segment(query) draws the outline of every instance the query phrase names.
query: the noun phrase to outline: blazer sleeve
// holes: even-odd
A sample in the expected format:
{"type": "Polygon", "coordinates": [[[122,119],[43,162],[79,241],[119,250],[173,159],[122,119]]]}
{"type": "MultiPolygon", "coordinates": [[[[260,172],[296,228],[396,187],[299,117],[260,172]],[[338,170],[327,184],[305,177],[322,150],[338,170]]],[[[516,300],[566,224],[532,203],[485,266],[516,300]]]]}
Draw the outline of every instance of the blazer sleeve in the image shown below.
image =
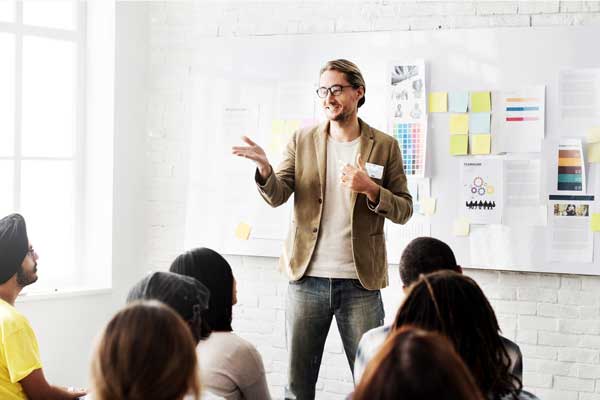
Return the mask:
{"type": "Polygon", "coordinates": [[[379,202],[375,208],[368,207],[373,211],[390,220],[395,223],[405,224],[412,215],[413,209],[412,197],[408,191],[407,180],[403,167],[402,157],[398,143],[394,139],[392,146],[389,159],[384,178],[384,183],[380,187],[379,202]]]}
{"type": "Polygon", "coordinates": [[[258,168],[255,173],[255,180],[259,192],[265,201],[273,207],[277,207],[286,202],[294,191],[295,187],[295,166],[297,139],[297,132],[295,132],[288,144],[286,148],[284,158],[277,168],[277,170],[274,170],[263,184],[261,184],[258,168]]]}

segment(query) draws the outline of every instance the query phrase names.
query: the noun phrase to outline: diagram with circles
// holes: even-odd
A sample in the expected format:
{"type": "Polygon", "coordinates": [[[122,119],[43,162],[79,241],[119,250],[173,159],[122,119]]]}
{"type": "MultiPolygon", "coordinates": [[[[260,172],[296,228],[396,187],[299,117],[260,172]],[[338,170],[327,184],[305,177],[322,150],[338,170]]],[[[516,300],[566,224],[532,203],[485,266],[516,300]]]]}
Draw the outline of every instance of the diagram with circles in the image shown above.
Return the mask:
{"type": "Polygon", "coordinates": [[[461,209],[461,214],[469,218],[470,222],[476,224],[500,223],[501,215],[501,207],[502,199],[501,195],[502,183],[502,165],[500,160],[474,160],[462,162],[461,167],[462,198],[461,209]]]}

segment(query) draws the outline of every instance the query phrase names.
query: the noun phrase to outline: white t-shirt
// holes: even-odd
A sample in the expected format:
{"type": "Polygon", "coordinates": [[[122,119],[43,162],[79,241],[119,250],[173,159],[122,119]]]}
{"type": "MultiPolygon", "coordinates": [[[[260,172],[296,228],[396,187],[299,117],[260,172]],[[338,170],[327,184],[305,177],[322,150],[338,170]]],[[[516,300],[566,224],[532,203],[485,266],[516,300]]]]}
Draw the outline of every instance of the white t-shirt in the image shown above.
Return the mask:
{"type": "Polygon", "coordinates": [[[210,395],[216,395],[228,400],[248,399],[267,400],[271,399],[266,380],[264,366],[261,356],[253,345],[232,332],[212,332],[209,337],[198,344],[197,349],[199,367],[203,392],[210,392],[205,398],[215,398],[210,395]]]}
{"type": "Polygon", "coordinates": [[[340,179],[341,173],[345,164],[356,165],[356,159],[359,149],[360,137],[350,142],[337,142],[328,135],[327,142],[327,156],[326,179],[322,217],[319,235],[314,253],[307,272],[308,276],[331,278],[358,279],[352,252],[351,225],[351,213],[352,209],[350,189],[342,185],[340,179]]]}

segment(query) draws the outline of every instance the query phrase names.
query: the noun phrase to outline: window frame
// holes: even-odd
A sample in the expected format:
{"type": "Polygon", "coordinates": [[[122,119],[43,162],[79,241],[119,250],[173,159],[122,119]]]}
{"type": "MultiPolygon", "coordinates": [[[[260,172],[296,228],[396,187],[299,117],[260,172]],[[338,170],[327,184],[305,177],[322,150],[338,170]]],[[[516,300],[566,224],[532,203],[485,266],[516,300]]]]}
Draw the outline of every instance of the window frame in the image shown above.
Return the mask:
{"type": "MultiPolygon", "coordinates": [[[[72,246],[75,270],[72,281],[77,285],[85,286],[84,277],[85,271],[76,267],[82,264],[85,239],[84,221],[85,197],[83,188],[85,177],[86,109],[86,46],[87,24],[86,6],[85,2],[77,0],[71,0],[74,10],[75,21],[73,29],[66,29],[28,25],[24,23],[23,15],[24,5],[22,1],[14,1],[14,13],[12,22],[0,22],[0,33],[6,33],[14,35],[14,109],[13,152],[12,156],[0,156],[0,160],[13,162],[13,191],[12,208],[20,211],[22,200],[22,165],[24,161],[72,161],[72,181],[74,185],[74,195],[73,202],[74,234],[72,246]],[[23,137],[23,43],[25,37],[35,37],[65,41],[75,44],[75,69],[77,76],[74,77],[75,92],[74,147],[72,157],[36,156],[24,156],[22,147],[23,137]]],[[[37,292],[57,292],[63,288],[49,286],[52,284],[43,286],[37,290],[35,286],[27,290],[31,295],[37,292]]]]}

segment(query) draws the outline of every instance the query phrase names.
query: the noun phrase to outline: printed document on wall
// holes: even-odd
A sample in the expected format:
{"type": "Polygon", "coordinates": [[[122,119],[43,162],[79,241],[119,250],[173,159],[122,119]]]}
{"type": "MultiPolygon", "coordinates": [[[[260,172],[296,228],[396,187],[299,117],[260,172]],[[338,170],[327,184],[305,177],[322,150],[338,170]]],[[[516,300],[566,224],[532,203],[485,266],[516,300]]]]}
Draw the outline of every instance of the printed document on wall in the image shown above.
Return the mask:
{"type": "Polygon", "coordinates": [[[549,201],[548,212],[549,228],[548,233],[550,237],[547,239],[549,261],[558,262],[572,262],[591,263],[593,260],[593,233],[590,229],[590,209],[594,202],[594,196],[588,195],[549,195],[549,201]]]}
{"type": "Polygon", "coordinates": [[[504,161],[504,169],[503,173],[505,198],[504,209],[502,220],[504,224],[515,226],[545,226],[547,223],[547,216],[546,205],[541,203],[541,163],[540,159],[508,159],[504,161]]]}
{"type": "Polygon", "coordinates": [[[503,188],[502,169],[503,167],[501,159],[478,159],[472,158],[461,162],[460,175],[461,179],[459,183],[460,196],[459,215],[466,217],[473,224],[497,224],[501,222],[503,203],[503,188]]]}
{"type": "MultiPolygon", "coordinates": [[[[559,107],[560,117],[563,122],[566,122],[565,127],[577,120],[596,121],[600,121],[600,69],[565,69],[559,72],[559,107]]],[[[569,135],[577,134],[577,132],[568,132],[569,135]]],[[[586,131],[581,131],[582,136],[586,131]]]]}
{"type": "Polygon", "coordinates": [[[492,93],[492,103],[494,107],[492,117],[492,132],[494,136],[492,153],[515,153],[540,152],[545,132],[545,86],[539,86],[524,89],[507,91],[497,91],[492,93]]]}

